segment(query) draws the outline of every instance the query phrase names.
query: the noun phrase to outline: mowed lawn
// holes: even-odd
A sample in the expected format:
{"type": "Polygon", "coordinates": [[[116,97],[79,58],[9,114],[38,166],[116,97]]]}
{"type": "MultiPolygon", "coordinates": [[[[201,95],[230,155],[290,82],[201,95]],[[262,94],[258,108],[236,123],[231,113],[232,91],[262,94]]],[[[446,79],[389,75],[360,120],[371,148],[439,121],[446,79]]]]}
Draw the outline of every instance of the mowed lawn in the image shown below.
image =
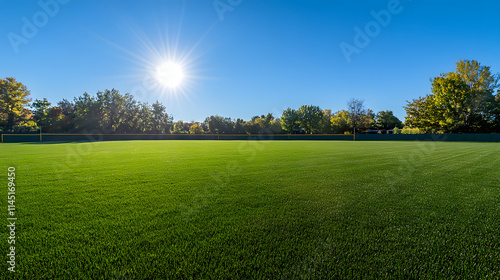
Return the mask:
{"type": "MultiPolygon", "coordinates": [[[[124,142],[0,144],[1,190],[1,220],[7,225],[7,167],[16,167],[16,206],[17,212],[16,277],[24,279],[440,279],[500,279],[500,143],[417,142],[258,141],[122,141],[124,142]]],[[[8,227],[2,226],[0,251],[4,257],[0,279],[13,274],[7,273],[8,227]]]]}

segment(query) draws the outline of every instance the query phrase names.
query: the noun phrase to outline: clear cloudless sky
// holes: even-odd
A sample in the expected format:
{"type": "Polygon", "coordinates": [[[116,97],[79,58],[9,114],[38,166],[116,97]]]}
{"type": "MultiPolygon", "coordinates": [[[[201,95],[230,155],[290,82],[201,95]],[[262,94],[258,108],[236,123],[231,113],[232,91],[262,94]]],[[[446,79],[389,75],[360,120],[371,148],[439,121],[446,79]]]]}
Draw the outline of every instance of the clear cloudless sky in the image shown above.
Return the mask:
{"type": "Polygon", "coordinates": [[[104,1],[90,0],[0,0],[0,7],[3,11],[0,25],[1,77],[14,77],[28,86],[32,100],[46,98],[54,104],[65,98],[69,100],[86,92],[90,94],[114,88],[123,93],[133,93],[138,101],[151,103],[157,100],[165,104],[175,120],[203,121],[209,114],[248,120],[255,115],[271,113],[278,117],[286,107],[297,108],[303,105],[318,105],[323,109],[342,110],[350,98],[364,99],[366,107],[376,111],[391,110],[403,121],[405,116],[404,102],[430,93],[430,78],[455,69],[455,63],[461,59],[474,59],[492,68],[493,73],[500,72],[500,2],[488,0],[465,1],[393,0],[344,0],[220,0],[216,9],[213,0],[108,0],[104,1]],[[149,74],[167,60],[182,61],[186,77],[181,86],[173,91],[158,87],[149,74]],[[350,63],[340,48],[341,42],[355,46],[356,27],[363,31],[367,25],[372,36],[369,42],[358,40],[358,53],[352,54],[350,63]],[[396,5],[400,11],[377,30],[372,13],[388,9],[388,5],[396,5]]]}

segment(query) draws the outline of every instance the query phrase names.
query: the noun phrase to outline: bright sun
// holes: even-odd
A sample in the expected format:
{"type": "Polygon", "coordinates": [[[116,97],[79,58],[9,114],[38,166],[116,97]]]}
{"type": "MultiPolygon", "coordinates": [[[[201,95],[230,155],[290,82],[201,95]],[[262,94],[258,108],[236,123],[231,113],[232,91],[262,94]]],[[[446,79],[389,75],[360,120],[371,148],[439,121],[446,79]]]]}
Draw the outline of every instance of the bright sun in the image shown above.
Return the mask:
{"type": "Polygon", "coordinates": [[[183,67],[179,64],[172,62],[166,62],[157,67],[156,76],[157,81],[163,85],[169,88],[174,89],[180,87],[185,77],[183,67]]]}

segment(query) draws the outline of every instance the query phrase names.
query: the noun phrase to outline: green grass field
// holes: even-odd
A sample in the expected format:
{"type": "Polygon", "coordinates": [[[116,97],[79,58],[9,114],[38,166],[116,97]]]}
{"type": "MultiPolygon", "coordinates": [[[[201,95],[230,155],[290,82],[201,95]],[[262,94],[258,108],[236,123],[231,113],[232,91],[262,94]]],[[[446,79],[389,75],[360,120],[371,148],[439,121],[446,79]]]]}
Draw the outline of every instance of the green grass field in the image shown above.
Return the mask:
{"type": "Polygon", "coordinates": [[[7,272],[8,228],[2,226],[0,248],[3,256],[1,278],[44,279],[438,279],[500,279],[500,144],[494,143],[414,142],[270,141],[125,141],[88,143],[0,144],[1,190],[1,220],[7,226],[7,167],[16,167],[16,274],[7,272]]]}

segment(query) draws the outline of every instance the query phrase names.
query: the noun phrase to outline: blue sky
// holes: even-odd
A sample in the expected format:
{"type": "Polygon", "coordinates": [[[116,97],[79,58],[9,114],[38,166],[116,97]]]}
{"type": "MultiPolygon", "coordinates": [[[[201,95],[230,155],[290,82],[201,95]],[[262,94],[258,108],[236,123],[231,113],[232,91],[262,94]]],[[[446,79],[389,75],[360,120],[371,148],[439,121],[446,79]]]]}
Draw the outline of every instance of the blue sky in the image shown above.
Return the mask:
{"type": "Polygon", "coordinates": [[[44,0],[40,1],[2,0],[0,4],[3,11],[0,46],[2,51],[0,77],[14,76],[29,87],[32,99],[48,98],[53,104],[64,98],[71,100],[85,92],[93,94],[100,90],[115,88],[122,93],[131,92],[137,100],[151,103],[158,100],[167,106],[167,110],[176,120],[199,121],[212,114],[245,119],[270,112],[278,117],[285,108],[311,104],[335,111],[345,108],[349,98],[364,99],[366,107],[375,111],[392,110],[403,121],[405,101],[430,93],[430,78],[453,70],[458,59],[473,59],[492,67],[493,72],[500,72],[500,3],[496,1],[450,1],[386,0],[382,1],[272,0],[182,0],[144,1],[44,0]],[[180,87],[174,90],[158,87],[148,74],[167,60],[182,61],[186,77],[180,87]],[[358,49],[348,60],[340,47],[342,42],[358,49]],[[372,34],[368,41],[356,40],[356,27],[372,34]],[[391,19],[381,16],[383,25],[374,18],[373,12],[383,15],[391,14],[391,19]]]}

